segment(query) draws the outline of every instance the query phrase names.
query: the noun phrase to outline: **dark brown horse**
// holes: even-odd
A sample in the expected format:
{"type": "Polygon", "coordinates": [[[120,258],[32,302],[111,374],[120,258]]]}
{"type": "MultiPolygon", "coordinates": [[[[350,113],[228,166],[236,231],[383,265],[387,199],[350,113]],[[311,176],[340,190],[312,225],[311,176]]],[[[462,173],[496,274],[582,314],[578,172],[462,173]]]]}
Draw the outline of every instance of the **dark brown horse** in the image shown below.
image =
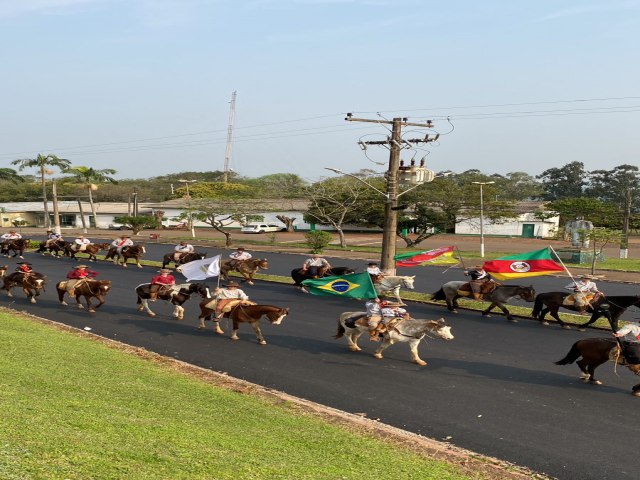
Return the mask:
{"type": "Polygon", "coordinates": [[[111,244],[107,243],[88,244],[84,250],[80,251],[76,251],[75,248],[77,244],[73,243],[69,243],[69,245],[66,249],[65,254],[67,254],[73,259],[78,260],[75,255],[78,253],[83,253],[88,255],[88,261],[97,261],[97,255],[101,250],[105,250],[109,248],[111,244]]]}
{"type": "MultiPolygon", "coordinates": [[[[80,301],[80,297],[84,297],[88,311],[94,313],[96,308],[97,309],[105,303],[105,297],[111,288],[112,284],[111,280],[101,280],[85,279],[78,283],[75,288],[75,296],[77,303],[79,309],[84,308],[80,301]],[[98,299],[98,304],[94,307],[91,302],[92,297],[98,299]]],[[[58,294],[60,304],[67,305],[64,298],[66,292],[66,280],[57,283],[56,287],[58,294]]]]}
{"type": "Polygon", "coordinates": [[[182,255],[178,261],[175,260],[175,251],[164,255],[163,259],[162,268],[166,268],[169,263],[173,262],[175,266],[182,265],[193,261],[200,260],[206,258],[206,253],[199,253],[193,252],[182,255]]]}
{"type": "Polygon", "coordinates": [[[36,303],[36,297],[38,297],[44,289],[46,281],[46,276],[40,273],[35,272],[27,274],[23,272],[13,272],[5,277],[2,289],[7,291],[8,297],[13,297],[12,288],[20,286],[31,303],[36,303]]]}
{"type": "Polygon", "coordinates": [[[220,268],[220,275],[223,280],[228,280],[228,273],[231,271],[238,271],[243,277],[242,282],[245,282],[249,285],[253,285],[252,278],[260,269],[265,270],[269,267],[267,259],[252,259],[235,262],[235,265],[231,266],[231,261],[227,260],[223,261],[220,268]]]}
{"type": "MultiPolygon", "coordinates": [[[[631,351],[627,342],[619,342],[615,339],[601,338],[589,338],[575,342],[566,356],[554,364],[559,365],[566,365],[575,362],[581,370],[580,378],[584,381],[593,384],[599,385],[602,383],[594,378],[594,371],[600,365],[610,360],[622,365],[627,366],[635,375],[640,375],[640,364],[636,364],[640,359],[630,357],[633,355],[637,356],[637,352],[631,351]],[[625,347],[625,351],[620,348],[620,343],[625,347]],[[625,357],[629,357],[628,362],[625,357]]],[[[640,396],[640,384],[633,387],[634,395],[640,396]]]]}
{"type": "Polygon", "coordinates": [[[47,241],[40,242],[39,247],[36,251],[36,253],[41,253],[43,256],[47,250],[51,255],[55,254],[55,257],[60,258],[60,252],[67,256],[66,250],[70,247],[71,243],[63,240],[55,240],[47,244],[47,241]]]}
{"type": "MultiPolygon", "coordinates": [[[[246,305],[238,304],[228,312],[224,313],[224,318],[229,318],[233,323],[232,340],[238,340],[237,332],[239,328],[239,324],[243,322],[250,323],[256,335],[259,345],[265,345],[267,343],[264,338],[260,329],[259,320],[265,315],[272,325],[279,325],[289,312],[289,308],[282,308],[270,305],[246,305]]],[[[215,319],[215,304],[208,299],[200,303],[201,313],[199,317],[199,329],[205,329],[204,321],[214,319],[216,333],[223,334],[224,332],[219,325],[219,321],[215,319]]]]}
{"type": "Polygon", "coordinates": [[[122,258],[122,265],[125,269],[129,259],[134,259],[137,267],[142,268],[140,261],[142,255],[146,253],[145,245],[133,245],[129,246],[123,247],[121,253],[117,253],[117,247],[111,246],[104,258],[104,260],[112,259],[115,264],[119,265],[122,258]]]}
{"type": "Polygon", "coordinates": [[[0,252],[7,257],[14,257],[19,256],[20,260],[24,258],[24,250],[28,248],[30,244],[30,239],[17,239],[15,240],[8,240],[0,244],[0,252]],[[13,255],[8,254],[11,251],[13,251],[13,255]]]}
{"type": "MultiPolygon", "coordinates": [[[[629,307],[633,306],[640,307],[640,296],[607,296],[601,295],[592,302],[587,311],[592,313],[591,319],[577,328],[583,329],[592,324],[599,318],[604,317],[608,319],[613,331],[618,330],[618,321],[621,316],[629,307]]],[[[531,316],[540,320],[543,325],[549,325],[544,316],[548,313],[564,328],[570,328],[570,326],[563,322],[558,315],[558,311],[560,307],[570,310],[577,311],[581,308],[563,304],[565,298],[572,293],[564,292],[547,292],[545,293],[537,294],[531,316]]]]}

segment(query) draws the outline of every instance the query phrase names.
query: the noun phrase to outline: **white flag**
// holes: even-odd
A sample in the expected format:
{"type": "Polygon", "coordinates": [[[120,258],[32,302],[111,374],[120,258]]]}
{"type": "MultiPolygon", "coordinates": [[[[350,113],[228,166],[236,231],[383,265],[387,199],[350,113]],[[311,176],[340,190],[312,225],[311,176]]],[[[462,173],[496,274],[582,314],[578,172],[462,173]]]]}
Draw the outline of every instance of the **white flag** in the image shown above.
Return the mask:
{"type": "Polygon", "coordinates": [[[220,265],[221,255],[217,255],[213,257],[190,262],[180,266],[176,270],[183,274],[186,277],[187,281],[196,280],[203,280],[210,277],[218,276],[220,272],[220,265]]]}

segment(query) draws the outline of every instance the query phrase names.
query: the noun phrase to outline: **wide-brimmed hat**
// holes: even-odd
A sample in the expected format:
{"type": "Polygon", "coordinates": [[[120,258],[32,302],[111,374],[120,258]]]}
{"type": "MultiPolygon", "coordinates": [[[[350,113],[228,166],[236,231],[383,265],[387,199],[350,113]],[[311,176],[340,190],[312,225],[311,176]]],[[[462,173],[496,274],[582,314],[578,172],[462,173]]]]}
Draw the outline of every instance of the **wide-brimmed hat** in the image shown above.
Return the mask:
{"type": "Polygon", "coordinates": [[[481,264],[477,265],[475,265],[474,268],[481,268],[482,270],[483,266],[482,264],[481,264]]]}
{"type": "Polygon", "coordinates": [[[16,264],[21,265],[27,265],[31,266],[32,264],[28,262],[19,262],[16,264]]]}
{"type": "Polygon", "coordinates": [[[173,270],[164,268],[160,270],[160,273],[172,273],[172,271],[173,270]]]}
{"type": "Polygon", "coordinates": [[[369,261],[368,266],[372,266],[373,265],[377,266],[379,264],[376,262],[370,262],[369,261]]]}
{"type": "Polygon", "coordinates": [[[243,251],[246,249],[243,247],[237,247],[236,251],[237,250],[241,250],[243,251]]]}
{"type": "Polygon", "coordinates": [[[238,283],[231,281],[225,284],[225,288],[236,287],[238,287],[239,289],[240,285],[238,283]]]}
{"type": "Polygon", "coordinates": [[[78,265],[74,267],[74,269],[89,268],[87,265],[78,265]]]}

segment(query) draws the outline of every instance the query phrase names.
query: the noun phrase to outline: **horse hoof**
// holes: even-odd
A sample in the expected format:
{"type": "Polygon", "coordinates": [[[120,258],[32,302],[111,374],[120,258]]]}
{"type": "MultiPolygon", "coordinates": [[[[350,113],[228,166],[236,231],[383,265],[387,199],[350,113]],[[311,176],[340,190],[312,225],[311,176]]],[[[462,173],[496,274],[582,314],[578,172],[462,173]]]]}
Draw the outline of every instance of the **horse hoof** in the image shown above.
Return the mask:
{"type": "Polygon", "coordinates": [[[60,304],[64,306],[68,306],[68,304],[64,301],[60,302],[60,304]]]}
{"type": "Polygon", "coordinates": [[[7,296],[13,298],[13,296],[11,292],[8,292],[7,296]]]}
{"type": "Polygon", "coordinates": [[[84,309],[84,306],[80,304],[79,304],[76,306],[80,309],[84,309]]]}
{"type": "Polygon", "coordinates": [[[88,312],[91,313],[96,313],[96,310],[94,309],[89,309],[88,312]]]}
{"type": "Polygon", "coordinates": [[[450,310],[452,314],[453,313],[458,313],[458,310],[456,309],[452,309],[454,310],[450,310]]]}
{"type": "Polygon", "coordinates": [[[638,391],[632,391],[631,393],[633,396],[640,397],[640,390],[636,390],[638,391]]]}
{"type": "Polygon", "coordinates": [[[199,325],[197,328],[199,330],[205,330],[206,327],[204,326],[199,325]]]}
{"type": "Polygon", "coordinates": [[[488,313],[482,313],[482,316],[485,317],[491,317],[492,315],[488,313]]]}
{"type": "Polygon", "coordinates": [[[148,316],[155,317],[156,315],[156,314],[152,312],[148,312],[148,316]]]}
{"type": "Polygon", "coordinates": [[[419,364],[417,365],[423,366],[427,365],[427,362],[422,360],[414,360],[414,363],[419,364]]]}
{"type": "Polygon", "coordinates": [[[219,329],[214,331],[216,332],[215,333],[219,335],[223,335],[224,333],[224,331],[219,329]]]}
{"type": "Polygon", "coordinates": [[[252,282],[248,281],[247,284],[252,286],[255,284],[252,282]]]}
{"type": "Polygon", "coordinates": [[[602,382],[598,380],[593,380],[588,382],[591,384],[594,385],[602,385],[602,382]]]}
{"type": "Polygon", "coordinates": [[[545,326],[549,326],[549,322],[544,321],[542,322],[540,323],[545,326]]]}
{"type": "Polygon", "coordinates": [[[261,345],[265,345],[268,343],[264,340],[262,340],[257,342],[261,345]]]}
{"type": "Polygon", "coordinates": [[[587,331],[586,328],[584,328],[580,327],[579,329],[578,327],[578,331],[582,332],[586,332],[587,331]]]}
{"type": "Polygon", "coordinates": [[[378,353],[374,353],[373,357],[374,356],[377,359],[381,359],[383,358],[382,354],[378,353]]]}
{"type": "Polygon", "coordinates": [[[36,302],[37,301],[33,298],[31,298],[30,301],[30,303],[35,304],[36,302]]]}
{"type": "Polygon", "coordinates": [[[509,322],[514,323],[518,323],[518,320],[516,319],[508,319],[509,322]]]}
{"type": "Polygon", "coordinates": [[[563,325],[562,328],[566,330],[571,330],[571,327],[568,325],[563,325]]]}
{"type": "Polygon", "coordinates": [[[239,337],[238,336],[233,336],[229,338],[232,338],[230,339],[235,341],[239,340],[239,337]]]}

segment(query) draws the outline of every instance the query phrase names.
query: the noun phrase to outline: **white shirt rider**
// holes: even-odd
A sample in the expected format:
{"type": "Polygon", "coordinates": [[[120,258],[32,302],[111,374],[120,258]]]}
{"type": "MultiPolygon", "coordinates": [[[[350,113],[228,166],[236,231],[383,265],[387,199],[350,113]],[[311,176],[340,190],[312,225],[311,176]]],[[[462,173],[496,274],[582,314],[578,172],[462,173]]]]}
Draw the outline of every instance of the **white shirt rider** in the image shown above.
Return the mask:
{"type": "Polygon", "coordinates": [[[598,293],[599,291],[595,283],[589,279],[584,278],[577,282],[573,282],[567,285],[565,289],[583,293],[598,293]]]}
{"type": "Polygon", "coordinates": [[[180,258],[189,253],[193,253],[195,249],[194,249],[193,245],[192,245],[185,242],[178,244],[174,249],[174,259],[176,260],[180,260],[180,258]]]}
{"type": "Polygon", "coordinates": [[[117,238],[110,244],[114,247],[116,247],[117,252],[121,254],[123,247],[133,246],[134,242],[129,238],[127,237],[123,237],[125,238],[117,238]]]}
{"type": "Polygon", "coordinates": [[[83,236],[76,238],[74,241],[75,246],[77,251],[81,251],[85,250],[87,245],[91,244],[91,241],[83,236]]]}
{"type": "Polygon", "coordinates": [[[239,250],[239,251],[232,252],[229,256],[232,260],[242,261],[244,260],[248,260],[252,258],[251,254],[243,250],[239,250]]]}
{"type": "Polygon", "coordinates": [[[17,240],[22,238],[22,235],[14,231],[10,231],[9,233],[6,233],[1,236],[0,237],[3,241],[12,240],[17,240]]]}
{"type": "Polygon", "coordinates": [[[633,324],[629,323],[623,327],[613,334],[614,336],[619,337],[623,337],[630,334],[634,336],[636,340],[640,340],[640,326],[633,324]]]}
{"type": "Polygon", "coordinates": [[[367,267],[366,271],[371,275],[377,276],[382,274],[382,272],[378,266],[376,265],[371,265],[367,267]]]}

